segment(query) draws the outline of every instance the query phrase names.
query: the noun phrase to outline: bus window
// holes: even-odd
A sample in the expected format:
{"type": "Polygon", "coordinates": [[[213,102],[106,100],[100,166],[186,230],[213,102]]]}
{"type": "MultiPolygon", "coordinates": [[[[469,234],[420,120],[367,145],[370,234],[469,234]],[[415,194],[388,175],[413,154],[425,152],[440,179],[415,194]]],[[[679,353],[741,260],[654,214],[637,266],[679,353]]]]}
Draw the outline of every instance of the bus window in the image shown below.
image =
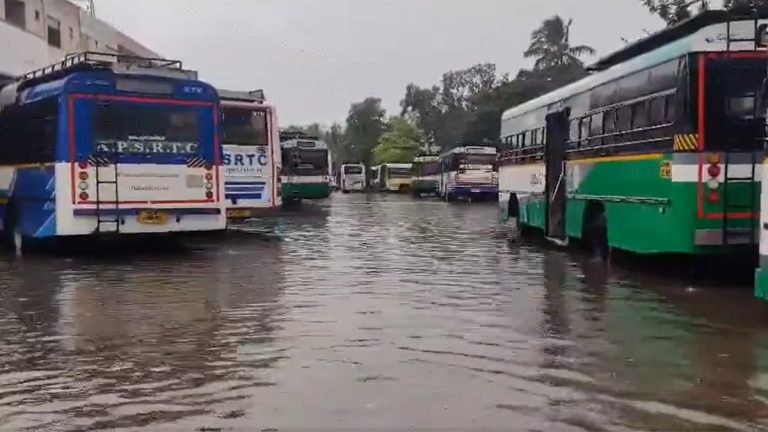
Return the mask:
{"type": "Polygon", "coordinates": [[[199,113],[191,108],[164,106],[156,107],[134,104],[118,103],[114,104],[96,104],[94,110],[93,128],[95,140],[99,150],[104,151],[112,150],[111,146],[118,144],[117,151],[164,153],[195,153],[199,150],[200,136],[200,130],[198,124],[199,113]],[[140,147],[124,145],[129,142],[141,143],[140,147]]]}
{"type": "Polygon", "coordinates": [[[269,143],[268,137],[267,116],[265,111],[247,108],[233,107],[225,107],[222,111],[222,144],[230,145],[267,146],[269,143]]]}
{"type": "Polygon", "coordinates": [[[358,175],[363,174],[363,167],[361,166],[344,166],[343,171],[344,169],[344,174],[354,175],[358,175]]]}

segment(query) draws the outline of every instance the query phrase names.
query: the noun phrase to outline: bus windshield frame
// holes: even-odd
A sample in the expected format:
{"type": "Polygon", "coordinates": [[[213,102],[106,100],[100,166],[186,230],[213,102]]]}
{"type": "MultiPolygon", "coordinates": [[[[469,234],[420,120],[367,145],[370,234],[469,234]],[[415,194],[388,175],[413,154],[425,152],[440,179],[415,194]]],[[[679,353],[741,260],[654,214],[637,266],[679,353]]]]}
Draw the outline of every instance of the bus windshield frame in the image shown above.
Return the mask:
{"type": "Polygon", "coordinates": [[[268,110],[261,108],[226,104],[222,104],[222,145],[251,146],[270,146],[269,114],[268,110]]]}

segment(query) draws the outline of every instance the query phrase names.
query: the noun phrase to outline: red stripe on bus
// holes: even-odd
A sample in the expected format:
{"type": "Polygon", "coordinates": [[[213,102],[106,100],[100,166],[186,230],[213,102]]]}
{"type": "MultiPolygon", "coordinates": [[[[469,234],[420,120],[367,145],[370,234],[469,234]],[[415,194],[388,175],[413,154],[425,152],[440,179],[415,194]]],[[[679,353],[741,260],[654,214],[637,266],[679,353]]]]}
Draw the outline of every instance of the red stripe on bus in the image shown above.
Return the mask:
{"type": "Polygon", "coordinates": [[[159,104],[185,106],[215,106],[215,103],[206,101],[192,101],[172,99],[135,97],[125,96],[103,95],[75,94],[74,97],[78,99],[106,100],[141,103],[150,104],[159,104]]]}
{"type": "MultiPolygon", "coordinates": [[[[754,219],[759,217],[759,213],[745,212],[739,213],[728,213],[728,220],[745,219],[754,219]]],[[[724,213],[706,213],[706,219],[711,220],[720,220],[724,219],[724,213]]]]}
{"type": "MultiPolygon", "coordinates": [[[[211,204],[216,203],[212,200],[184,200],[180,201],[174,200],[165,200],[151,201],[143,200],[141,201],[121,201],[117,202],[113,201],[100,201],[98,202],[99,205],[108,204],[145,204],[149,205],[156,204],[211,204]]],[[[80,205],[95,205],[98,203],[96,201],[78,201],[77,204],[80,205]]]]}
{"type": "Polygon", "coordinates": [[[68,120],[69,131],[70,149],[70,166],[71,164],[70,172],[71,176],[70,180],[71,186],[71,201],[73,205],[76,201],[75,171],[75,155],[76,149],[75,142],[74,119],[74,99],[71,95],[68,100],[68,107],[69,111],[68,120]]]}
{"type": "Polygon", "coordinates": [[[214,109],[213,117],[214,117],[214,143],[215,147],[214,152],[215,178],[216,176],[216,202],[220,202],[220,152],[219,129],[219,117],[221,111],[221,107],[218,107],[218,109],[214,109]]]}
{"type": "MultiPolygon", "coordinates": [[[[698,68],[698,98],[698,148],[699,152],[704,151],[706,134],[705,122],[706,116],[705,106],[706,74],[706,59],[705,55],[699,55],[698,68]]],[[[702,180],[703,160],[703,155],[699,153],[698,158],[698,213],[699,219],[704,219],[704,188],[702,180]]]]}

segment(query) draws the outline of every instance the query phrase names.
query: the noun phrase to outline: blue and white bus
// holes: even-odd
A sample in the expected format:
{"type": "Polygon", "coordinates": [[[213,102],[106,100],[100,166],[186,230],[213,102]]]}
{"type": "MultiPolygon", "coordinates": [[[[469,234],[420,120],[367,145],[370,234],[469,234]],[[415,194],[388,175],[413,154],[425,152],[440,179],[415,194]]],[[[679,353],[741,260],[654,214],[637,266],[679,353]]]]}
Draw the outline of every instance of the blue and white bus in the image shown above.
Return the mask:
{"type": "Polygon", "coordinates": [[[80,236],[149,235],[226,230],[219,135],[219,97],[214,87],[197,80],[197,72],[184,70],[178,61],[129,57],[97,53],[81,53],[69,56],[63,62],[27,74],[0,91],[0,220],[3,231],[19,252],[25,241],[73,238],[80,236]]]}
{"type": "Polygon", "coordinates": [[[223,159],[225,182],[225,196],[228,219],[236,221],[274,212],[282,205],[279,174],[281,166],[280,138],[275,108],[265,103],[263,91],[244,92],[219,89],[222,109],[222,131],[223,159]]]}
{"type": "Polygon", "coordinates": [[[438,185],[439,195],[447,201],[458,199],[472,200],[477,199],[497,199],[498,191],[498,177],[496,167],[497,148],[488,146],[460,146],[449,151],[440,156],[438,160],[441,172],[438,185]]]}

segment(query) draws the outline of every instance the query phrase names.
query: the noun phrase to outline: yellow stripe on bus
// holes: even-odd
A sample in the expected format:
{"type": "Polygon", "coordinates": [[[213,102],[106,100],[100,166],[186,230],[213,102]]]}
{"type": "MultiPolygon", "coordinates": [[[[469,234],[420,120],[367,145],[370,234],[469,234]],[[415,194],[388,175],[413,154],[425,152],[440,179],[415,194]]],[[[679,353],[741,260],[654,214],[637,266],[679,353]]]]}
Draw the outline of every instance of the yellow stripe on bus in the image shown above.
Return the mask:
{"type": "Polygon", "coordinates": [[[611,156],[582,159],[569,160],[566,162],[575,164],[592,163],[609,162],[630,161],[653,160],[659,160],[663,158],[664,154],[644,154],[642,155],[611,156]]]}

